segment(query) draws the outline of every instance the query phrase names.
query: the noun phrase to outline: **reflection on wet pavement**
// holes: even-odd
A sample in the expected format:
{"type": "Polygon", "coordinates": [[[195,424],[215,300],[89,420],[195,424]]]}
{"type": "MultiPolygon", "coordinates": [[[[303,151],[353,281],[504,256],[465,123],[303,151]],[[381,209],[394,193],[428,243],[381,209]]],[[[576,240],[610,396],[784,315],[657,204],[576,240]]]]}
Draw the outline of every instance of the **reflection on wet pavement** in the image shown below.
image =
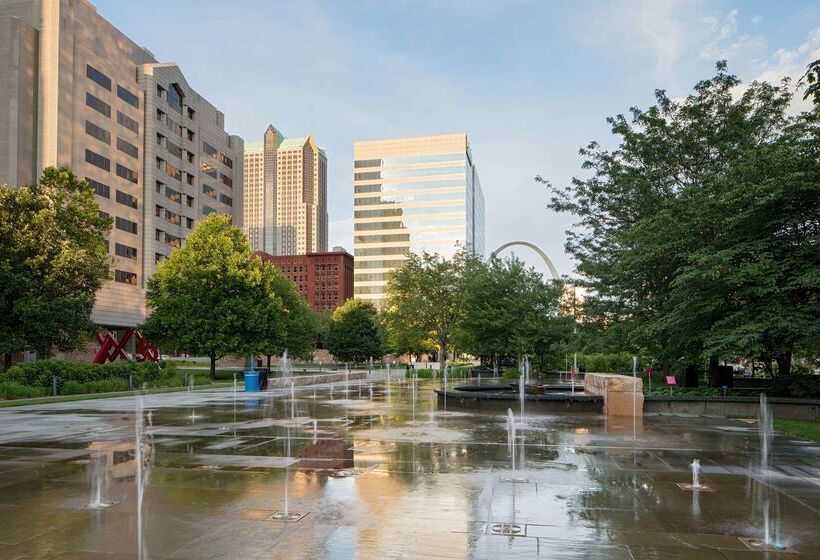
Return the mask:
{"type": "MultiPolygon", "coordinates": [[[[516,415],[516,446],[509,445],[506,415],[493,411],[441,409],[433,394],[436,382],[351,382],[346,393],[343,384],[297,388],[292,402],[290,390],[251,394],[221,390],[143,396],[146,424],[141,447],[144,467],[150,466],[143,504],[143,540],[151,559],[235,558],[364,559],[397,558],[518,558],[695,559],[820,558],[820,446],[776,434],[771,472],[764,478],[754,466],[761,451],[756,422],[710,417],[662,415],[646,416],[634,440],[632,419],[613,420],[597,415],[516,415]],[[740,540],[762,538],[764,501],[769,507],[777,543],[787,547],[785,552],[764,552],[740,540]],[[677,484],[691,482],[690,463],[700,459],[700,480],[713,491],[684,490],[677,484]],[[290,519],[272,519],[285,511],[290,519]]],[[[138,558],[135,426],[136,398],[126,397],[14,408],[0,411],[0,558],[138,558]],[[87,507],[96,500],[111,507],[87,507]]]]}

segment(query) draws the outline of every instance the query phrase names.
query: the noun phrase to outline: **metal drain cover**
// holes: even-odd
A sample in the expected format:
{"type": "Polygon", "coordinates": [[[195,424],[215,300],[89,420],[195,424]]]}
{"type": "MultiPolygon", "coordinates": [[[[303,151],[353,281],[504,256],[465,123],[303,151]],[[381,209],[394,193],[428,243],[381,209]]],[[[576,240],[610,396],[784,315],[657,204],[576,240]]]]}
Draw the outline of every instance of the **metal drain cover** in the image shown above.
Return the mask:
{"type": "Polygon", "coordinates": [[[303,513],[299,512],[290,512],[278,511],[269,516],[267,519],[272,521],[276,521],[294,523],[299,521],[308,515],[308,512],[303,513]]]}
{"type": "Polygon", "coordinates": [[[739,539],[745,546],[751,550],[762,551],[767,551],[785,553],[796,553],[796,551],[788,549],[785,545],[772,543],[766,544],[763,539],[743,537],[739,537],[739,539]]]}
{"type": "Polygon", "coordinates": [[[708,485],[701,484],[696,487],[690,483],[676,483],[676,485],[683,490],[688,491],[711,492],[715,490],[708,485]]]}
{"type": "Polygon", "coordinates": [[[499,479],[501,483],[517,483],[521,484],[525,483],[529,483],[529,479],[524,477],[504,476],[499,479]]]}
{"type": "Polygon", "coordinates": [[[510,536],[526,536],[525,526],[519,524],[507,523],[497,523],[491,525],[491,534],[510,536]]]}

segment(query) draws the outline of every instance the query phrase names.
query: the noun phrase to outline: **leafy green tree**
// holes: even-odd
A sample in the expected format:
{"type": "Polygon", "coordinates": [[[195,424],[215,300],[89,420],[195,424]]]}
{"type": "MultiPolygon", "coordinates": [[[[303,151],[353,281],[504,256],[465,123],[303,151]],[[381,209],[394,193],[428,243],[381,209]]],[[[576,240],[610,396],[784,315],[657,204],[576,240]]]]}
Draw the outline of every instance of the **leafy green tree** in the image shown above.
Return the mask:
{"type": "Polygon", "coordinates": [[[557,363],[559,354],[566,346],[571,334],[573,323],[572,318],[562,315],[560,301],[562,283],[545,282],[542,275],[516,258],[502,259],[494,258],[487,263],[477,258],[469,258],[466,263],[463,282],[464,300],[464,310],[458,337],[460,348],[475,355],[496,360],[498,356],[518,358],[525,356],[532,358],[536,368],[544,370],[550,362],[557,363]]]}
{"type": "Polygon", "coordinates": [[[186,239],[185,244],[166,259],[148,281],[146,298],[150,316],[140,328],[163,348],[173,349],[196,355],[207,355],[210,359],[210,376],[215,377],[215,361],[228,354],[238,355],[254,351],[265,328],[267,317],[281,310],[281,299],[272,296],[271,282],[264,281],[263,265],[256,259],[251,259],[250,248],[241,229],[233,225],[229,216],[212,213],[198,223],[186,239]]]}
{"type": "Polygon", "coordinates": [[[551,208],[576,214],[580,228],[569,236],[568,250],[579,260],[578,269],[591,293],[583,307],[593,323],[621,334],[612,350],[645,351],[657,357],[667,373],[672,362],[688,362],[708,357],[714,367],[720,358],[743,352],[748,356],[773,354],[785,367],[793,347],[812,333],[805,314],[816,313],[816,287],[808,270],[817,270],[810,248],[817,246],[816,186],[817,146],[816,117],[804,115],[795,119],[786,114],[793,96],[786,82],[779,86],[755,82],[738,95],[739,79],[727,73],[725,62],[719,62],[715,77],[698,83],[693,94],[680,101],[671,98],[663,91],[656,92],[656,104],[647,110],[631,108],[631,120],[621,115],[608,119],[619,142],[615,149],[607,151],[594,142],[582,151],[589,175],[553,192],[551,208]]]}
{"type": "Polygon", "coordinates": [[[267,357],[267,366],[269,369],[272,355],[281,355],[287,350],[290,356],[306,358],[311,354],[315,343],[317,326],[316,321],[305,300],[299,292],[294,283],[280,273],[278,269],[270,263],[260,260],[264,290],[268,297],[258,302],[263,306],[258,312],[264,316],[264,326],[257,334],[258,344],[255,350],[267,357]]]}
{"type": "Polygon", "coordinates": [[[817,59],[808,65],[808,68],[806,73],[801,80],[801,82],[805,82],[807,86],[804,95],[803,99],[807,99],[812,98],[815,105],[820,106],[820,59],[817,59]]]}
{"type": "Polygon", "coordinates": [[[110,274],[105,238],[111,226],[110,219],[101,217],[92,189],[67,167],[48,167],[36,185],[15,187],[0,186],[0,351],[4,356],[4,368],[11,367],[11,353],[33,349],[41,356],[49,356],[55,347],[63,351],[76,349],[89,340],[96,329],[90,318],[96,293],[110,274]]]}
{"type": "Polygon", "coordinates": [[[378,313],[372,303],[364,300],[351,299],[336,309],[333,314],[326,338],[327,349],[337,360],[350,361],[357,363],[367,361],[370,357],[379,358],[383,355],[383,334],[378,319],[378,313]]]}
{"type": "Polygon", "coordinates": [[[437,348],[441,370],[445,367],[448,353],[455,339],[464,311],[463,307],[464,293],[462,282],[467,256],[461,251],[451,259],[427,253],[410,255],[403,265],[391,273],[388,283],[386,309],[385,315],[389,337],[399,341],[403,336],[416,345],[429,338],[437,348]]]}

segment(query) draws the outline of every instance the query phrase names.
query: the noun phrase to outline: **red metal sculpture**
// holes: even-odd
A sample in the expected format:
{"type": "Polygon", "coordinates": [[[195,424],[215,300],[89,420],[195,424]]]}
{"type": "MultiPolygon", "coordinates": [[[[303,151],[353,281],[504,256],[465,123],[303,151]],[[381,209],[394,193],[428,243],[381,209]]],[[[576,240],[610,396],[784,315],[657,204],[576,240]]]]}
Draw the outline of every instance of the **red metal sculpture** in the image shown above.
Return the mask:
{"type": "Polygon", "coordinates": [[[116,334],[112,332],[105,333],[105,335],[98,333],[96,337],[100,347],[93,360],[93,363],[100,364],[104,363],[108,361],[113,362],[120,358],[127,360],[130,359],[124,349],[127,343],[133,335],[136,337],[136,353],[133,358],[137,361],[149,361],[156,362],[159,358],[159,352],[156,346],[148,342],[141,332],[133,328],[127,328],[120,339],[117,339],[116,334]]]}

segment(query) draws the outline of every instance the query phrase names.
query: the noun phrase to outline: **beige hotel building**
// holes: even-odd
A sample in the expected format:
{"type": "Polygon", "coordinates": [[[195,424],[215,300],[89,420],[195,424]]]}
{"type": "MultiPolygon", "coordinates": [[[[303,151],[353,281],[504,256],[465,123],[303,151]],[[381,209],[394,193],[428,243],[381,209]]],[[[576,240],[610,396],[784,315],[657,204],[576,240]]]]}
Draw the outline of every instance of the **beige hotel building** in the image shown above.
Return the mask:
{"type": "Polygon", "coordinates": [[[354,292],[356,298],[370,300],[378,307],[383,306],[388,274],[404,262],[408,254],[426,252],[451,257],[461,246],[483,257],[485,216],[483,192],[466,133],[358,142],[354,143],[354,292]]]}
{"type": "Polygon", "coordinates": [[[326,252],[328,243],[327,184],[327,159],[324,150],[317,146],[312,136],[296,138],[287,138],[271,124],[267,129],[262,142],[249,142],[245,144],[244,165],[244,229],[254,251],[260,251],[277,256],[326,252]]]}
{"type": "MultiPolygon", "coordinates": [[[[151,52],[132,41],[98,14],[94,6],[86,0],[0,0],[0,183],[15,185],[35,182],[44,166],[69,165],[95,188],[100,209],[114,221],[108,241],[113,277],[98,293],[92,317],[97,324],[111,328],[133,327],[146,318],[145,285],[157,264],[184,241],[198,219],[212,211],[231,215],[235,223],[241,226],[243,197],[243,139],[225,132],[224,115],[193,89],[175,63],[158,63],[151,52]]],[[[172,25],[161,17],[157,22],[172,25]]]]}

